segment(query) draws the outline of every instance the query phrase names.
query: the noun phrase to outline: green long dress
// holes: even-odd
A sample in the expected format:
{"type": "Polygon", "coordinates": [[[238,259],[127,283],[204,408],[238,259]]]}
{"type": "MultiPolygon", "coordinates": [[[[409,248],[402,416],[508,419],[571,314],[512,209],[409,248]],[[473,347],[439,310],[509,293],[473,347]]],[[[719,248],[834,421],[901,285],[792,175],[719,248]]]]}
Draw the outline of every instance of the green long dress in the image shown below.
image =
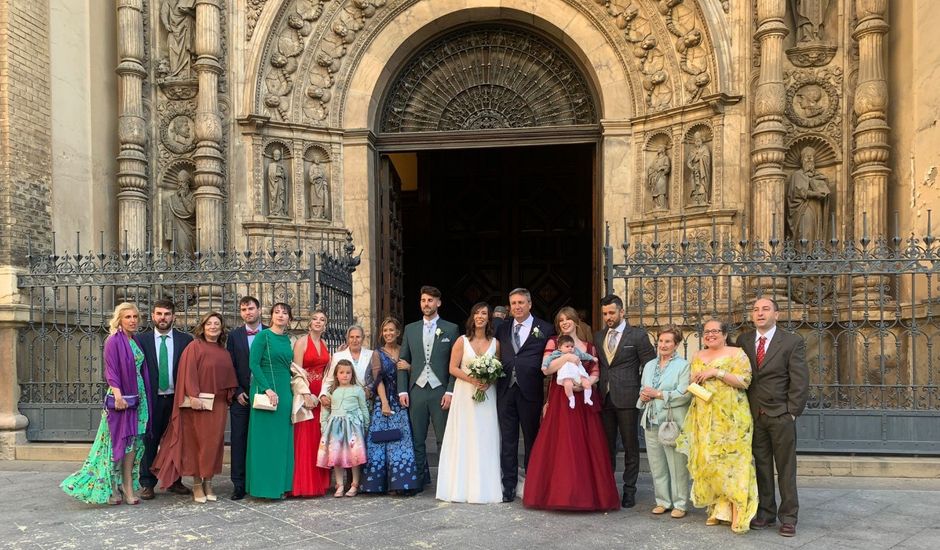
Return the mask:
{"type": "MultiPolygon", "coordinates": [[[[112,496],[113,489],[120,486],[123,482],[120,462],[113,461],[112,442],[106,414],[106,410],[102,410],[99,428],[88,456],[80,469],[61,482],[60,488],[67,494],[83,502],[94,504],[106,504],[112,496]]],[[[146,433],[149,410],[144,382],[140,371],[145,356],[132,338],[129,342],[134,356],[137,375],[137,382],[139,399],[138,412],[138,433],[142,434],[146,433]]],[[[138,435],[126,449],[126,453],[134,456],[133,477],[134,491],[139,490],[139,467],[144,450],[143,437],[138,435]]]]}
{"type": "Polygon", "coordinates": [[[294,462],[293,437],[294,433],[290,418],[292,399],[290,383],[290,365],[293,358],[293,352],[289,336],[265,329],[254,338],[250,351],[249,365],[252,375],[250,396],[272,389],[278,394],[278,406],[276,411],[267,411],[252,408],[250,412],[246,469],[246,492],[253,497],[279,499],[292,489],[294,462]]]}

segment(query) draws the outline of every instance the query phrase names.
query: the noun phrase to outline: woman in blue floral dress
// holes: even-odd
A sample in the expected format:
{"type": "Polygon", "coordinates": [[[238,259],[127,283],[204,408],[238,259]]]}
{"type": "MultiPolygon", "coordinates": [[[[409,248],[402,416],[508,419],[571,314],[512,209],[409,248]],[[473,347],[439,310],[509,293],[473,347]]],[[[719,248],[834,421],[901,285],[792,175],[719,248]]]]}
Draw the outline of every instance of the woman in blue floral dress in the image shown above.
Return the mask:
{"type": "Polygon", "coordinates": [[[138,504],[140,499],[134,495],[139,488],[139,468],[144,449],[143,438],[148,428],[149,410],[146,397],[149,385],[142,351],[133,338],[139,322],[139,311],[135,305],[124,302],[116,307],[110,323],[110,334],[104,345],[105,378],[109,388],[98,431],[88,456],[80,470],[65,479],[60,486],[65,493],[83,502],[95,504],[138,504]]]}
{"type": "Polygon", "coordinates": [[[367,440],[367,463],[364,469],[360,491],[368,493],[404,492],[418,488],[415,458],[408,412],[399,405],[396,368],[400,351],[399,338],[401,334],[401,324],[396,318],[388,317],[381,323],[380,334],[385,344],[372,355],[372,367],[366,375],[365,386],[371,390],[373,411],[367,440]]]}

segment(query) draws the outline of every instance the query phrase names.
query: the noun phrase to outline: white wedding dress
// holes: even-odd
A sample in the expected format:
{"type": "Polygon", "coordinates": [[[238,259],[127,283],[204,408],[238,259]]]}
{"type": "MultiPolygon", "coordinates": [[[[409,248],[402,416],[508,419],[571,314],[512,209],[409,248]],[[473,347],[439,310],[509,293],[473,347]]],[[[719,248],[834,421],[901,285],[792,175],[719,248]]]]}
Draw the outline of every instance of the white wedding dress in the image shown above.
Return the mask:
{"type": "MultiPolygon", "coordinates": [[[[502,501],[502,492],[500,462],[500,436],[497,413],[495,385],[491,385],[486,392],[487,400],[476,403],[472,398],[476,388],[471,384],[460,379],[456,380],[440,455],[436,499],[452,502],[485,503],[498,503],[502,501]]],[[[461,366],[465,374],[469,372],[468,366],[477,356],[466,336],[462,336],[464,349],[461,366]]],[[[495,355],[497,340],[493,339],[484,355],[495,355]]]]}

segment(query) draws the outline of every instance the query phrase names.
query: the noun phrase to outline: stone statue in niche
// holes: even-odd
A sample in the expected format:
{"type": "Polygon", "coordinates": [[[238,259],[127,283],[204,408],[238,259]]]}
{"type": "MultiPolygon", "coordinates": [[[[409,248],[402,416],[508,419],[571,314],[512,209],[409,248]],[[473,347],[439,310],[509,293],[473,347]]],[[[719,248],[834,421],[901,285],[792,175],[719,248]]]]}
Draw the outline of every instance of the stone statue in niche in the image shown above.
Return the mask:
{"type": "Polygon", "coordinates": [[[173,80],[189,80],[192,76],[191,68],[193,47],[193,34],[195,23],[195,0],[163,0],[160,9],[160,20],[167,32],[167,45],[168,67],[166,78],[173,80]]]}
{"type": "Polygon", "coordinates": [[[311,219],[318,219],[323,220],[328,219],[327,210],[329,202],[329,185],[323,169],[319,161],[315,159],[310,165],[308,170],[307,177],[310,201],[309,215],[311,219]]]}
{"type": "Polygon", "coordinates": [[[656,156],[647,171],[647,184],[652,200],[654,208],[659,209],[666,209],[667,207],[669,176],[671,172],[671,162],[667,153],[667,148],[664,144],[657,148],[656,156]]]}
{"type": "Polygon", "coordinates": [[[170,250],[174,250],[185,258],[190,257],[195,251],[195,229],[196,215],[195,202],[191,187],[194,180],[188,170],[182,168],[177,175],[177,189],[168,199],[164,209],[163,222],[163,237],[170,250]]]}
{"type": "Polygon", "coordinates": [[[711,163],[711,153],[708,146],[704,143],[704,139],[701,131],[696,131],[693,136],[693,145],[687,157],[687,166],[690,171],[691,178],[690,187],[690,203],[695,206],[707,205],[709,200],[709,192],[712,172],[711,163]]]}
{"type": "Polygon", "coordinates": [[[266,169],[266,181],[268,194],[269,216],[276,217],[288,217],[288,185],[286,171],[282,161],[282,152],[280,147],[275,147],[272,152],[272,157],[266,169]]]}
{"type": "Polygon", "coordinates": [[[815,164],[816,150],[812,147],[804,147],[801,152],[801,167],[790,176],[787,189],[787,224],[791,237],[796,241],[805,240],[812,243],[825,237],[825,229],[828,213],[828,207],[829,197],[831,192],[827,178],[822,174],[816,171],[815,164]]]}
{"type": "Polygon", "coordinates": [[[825,20],[829,5],[830,0],[790,0],[791,7],[796,28],[796,33],[798,42],[823,42],[825,37],[824,34],[825,20]]]}

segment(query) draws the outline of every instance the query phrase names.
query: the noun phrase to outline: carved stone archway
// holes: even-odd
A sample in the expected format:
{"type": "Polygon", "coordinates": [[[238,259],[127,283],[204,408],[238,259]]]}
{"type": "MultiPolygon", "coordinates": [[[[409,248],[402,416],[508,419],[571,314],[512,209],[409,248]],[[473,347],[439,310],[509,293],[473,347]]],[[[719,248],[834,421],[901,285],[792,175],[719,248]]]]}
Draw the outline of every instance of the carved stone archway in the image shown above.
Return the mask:
{"type": "Polygon", "coordinates": [[[555,44],[527,29],[515,26],[486,24],[453,31],[435,40],[416,53],[394,81],[384,102],[380,130],[384,133],[398,133],[432,131],[459,131],[596,124],[597,118],[593,95],[581,71],[567,54],[555,44]]]}

